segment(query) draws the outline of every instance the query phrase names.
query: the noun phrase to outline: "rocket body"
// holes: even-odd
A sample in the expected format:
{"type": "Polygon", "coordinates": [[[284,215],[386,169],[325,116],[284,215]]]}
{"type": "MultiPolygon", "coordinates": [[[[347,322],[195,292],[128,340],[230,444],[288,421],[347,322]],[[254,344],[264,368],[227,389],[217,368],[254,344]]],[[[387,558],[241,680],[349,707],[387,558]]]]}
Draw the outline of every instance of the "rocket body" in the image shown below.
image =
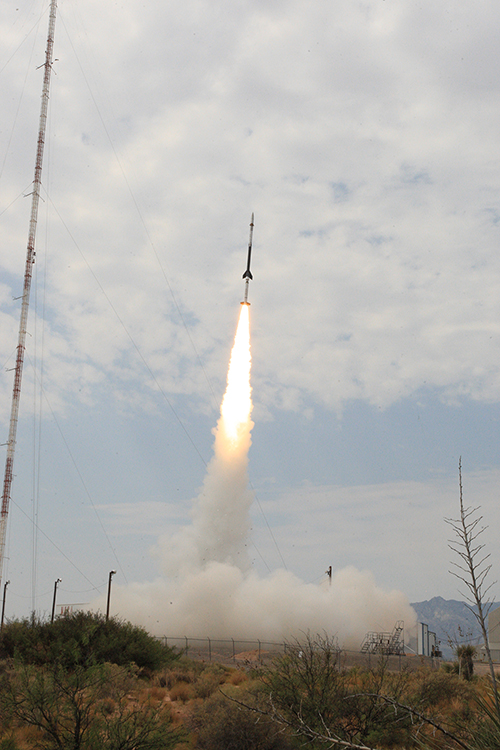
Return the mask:
{"type": "Polygon", "coordinates": [[[245,285],[244,300],[241,304],[250,304],[248,301],[249,281],[254,279],[250,269],[252,248],[253,235],[254,221],[254,213],[252,213],[250,227],[248,250],[247,261],[247,266],[245,271],[242,277],[245,281],[245,285]]]}

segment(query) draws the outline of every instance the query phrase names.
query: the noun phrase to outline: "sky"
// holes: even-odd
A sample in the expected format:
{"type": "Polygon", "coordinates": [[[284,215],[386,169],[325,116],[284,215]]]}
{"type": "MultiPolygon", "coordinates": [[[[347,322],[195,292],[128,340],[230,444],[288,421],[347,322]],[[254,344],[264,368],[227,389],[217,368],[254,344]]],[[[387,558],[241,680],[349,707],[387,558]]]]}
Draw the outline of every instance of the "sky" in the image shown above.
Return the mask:
{"type": "MultiPolygon", "coordinates": [[[[451,530],[444,520],[458,514],[458,461],[462,457],[465,504],[481,508],[494,582],[500,565],[494,530],[498,526],[500,383],[500,184],[498,4],[492,0],[406,3],[401,0],[325,3],[197,0],[112,3],[59,0],[53,69],[22,397],[3,581],[9,580],[6,616],[50,611],[54,581],[61,577],[57,602],[76,606],[104,595],[110,569],[117,586],[145,585],[161,576],[157,545],[187,525],[213,453],[214,437],[241,300],[251,212],[255,218],[250,304],[253,422],[247,472],[254,495],[248,544],[252,568],[261,577],[282,569],[308,583],[324,583],[326,568],[367,570],[383,591],[399,590],[413,603],[436,596],[460,599],[461,584],[452,574],[451,530]]],[[[0,432],[7,438],[30,205],[43,68],[49,4],[22,1],[0,5],[0,93],[2,104],[0,131],[0,432]]]]}

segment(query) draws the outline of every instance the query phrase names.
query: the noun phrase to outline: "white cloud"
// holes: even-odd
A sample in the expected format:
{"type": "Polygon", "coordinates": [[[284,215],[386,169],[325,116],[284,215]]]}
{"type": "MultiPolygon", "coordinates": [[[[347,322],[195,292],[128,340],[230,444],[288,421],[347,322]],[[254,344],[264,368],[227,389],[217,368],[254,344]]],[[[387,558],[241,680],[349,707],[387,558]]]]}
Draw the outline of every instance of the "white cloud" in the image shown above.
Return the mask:
{"type": "MultiPolygon", "coordinates": [[[[474,407],[498,402],[500,317],[498,84],[497,3],[464,3],[341,2],[304,7],[300,2],[209,3],[202,0],[143,6],[133,0],[120,9],[90,1],[83,9],[62,3],[57,29],[36,266],[21,415],[34,411],[32,362],[41,362],[43,333],[43,387],[53,412],[80,422],[114,410],[136,421],[137,442],[148,444],[142,419],[170,406],[157,398],[159,385],[190,431],[216,408],[222,392],[242,282],[250,213],[256,211],[252,287],[253,381],[256,421],[275,420],[285,431],[287,415],[303,411],[304,440],[314,443],[319,426],[357,400],[386,409],[428,390],[454,408],[467,403],[479,444],[490,423],[474,424],[474,407]]],[[[34,40],[32,10],[21,3],[19,10],[4,4],[0,14],[0,31],[7,44],[0,63],[3,125],[0,135],[2,256],[0,260],[0,361],[10,363],[15,347],[20,295],[30,202],[17,196],[30,191],[36,139],[46,16],[34,40]]],[[[0,379],[0,416],[7,429],[11,375],[0,379]]],[[[432,446],[450,437],[434,426],[432,446]]],[[[366,444],[377,445],[380,436],[367,429],[366,444]]],[[[398,455],[398,429],[394,430],[394,455],[398,455]]],[[[311,469],[311,484],[323,484],[311,469]]],[[[384,465],[381,478],[392,479],[384,465]]],[[[292,493],[292,509],[301,501],[292,493]]]]}

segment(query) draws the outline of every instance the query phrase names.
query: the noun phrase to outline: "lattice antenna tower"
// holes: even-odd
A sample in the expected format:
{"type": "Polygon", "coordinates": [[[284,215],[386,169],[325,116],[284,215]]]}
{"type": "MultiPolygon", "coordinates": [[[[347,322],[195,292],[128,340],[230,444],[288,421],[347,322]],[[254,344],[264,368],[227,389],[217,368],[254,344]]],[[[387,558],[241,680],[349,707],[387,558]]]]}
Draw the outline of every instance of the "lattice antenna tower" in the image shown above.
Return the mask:
{"type": "Polygon", "coordinates": [[[10,501],[20,399],[30,294],[33,264],[35,263],[35,241],[41,184],[41,179],[50,85],[53,56],[54,37],[57,5],[56,0],[51,0],[45,60],[35,167],[28,238],[20,321],[11,408],[9,433],[5,469],[0,520],[0,584],[2,579],[8,514],[10,501]]]}

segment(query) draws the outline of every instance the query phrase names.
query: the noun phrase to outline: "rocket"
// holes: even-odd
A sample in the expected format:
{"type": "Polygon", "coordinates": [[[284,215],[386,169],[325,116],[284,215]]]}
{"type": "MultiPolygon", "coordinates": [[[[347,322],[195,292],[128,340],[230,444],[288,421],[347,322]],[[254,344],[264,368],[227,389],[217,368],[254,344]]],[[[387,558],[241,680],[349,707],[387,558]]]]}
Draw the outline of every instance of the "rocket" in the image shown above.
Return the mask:
{"type": "Polygon", "coordinates": [[[245,281],[245,285],[244,300],[241,304],[245,304],[249,305],[248,299],[249,283],[250,280],[253,280],[253,276],[250,270],[251,259],[252,245],[253,236],[254,220],[254,213],[252,213],[251,218],[248,249],[247,263],[247,267],[242,277],[245,281]]]}
{"type": "Polygon", "coordinates": [[[252,274],[250,270],[251,257],[252,247],[253,229],[254,225],[254,215],[252,212],[250,227],[249,241],[248,250],[247,263],[247,267],[242,277],[243,279],[247,278],[253,280],[252,274]]]}

